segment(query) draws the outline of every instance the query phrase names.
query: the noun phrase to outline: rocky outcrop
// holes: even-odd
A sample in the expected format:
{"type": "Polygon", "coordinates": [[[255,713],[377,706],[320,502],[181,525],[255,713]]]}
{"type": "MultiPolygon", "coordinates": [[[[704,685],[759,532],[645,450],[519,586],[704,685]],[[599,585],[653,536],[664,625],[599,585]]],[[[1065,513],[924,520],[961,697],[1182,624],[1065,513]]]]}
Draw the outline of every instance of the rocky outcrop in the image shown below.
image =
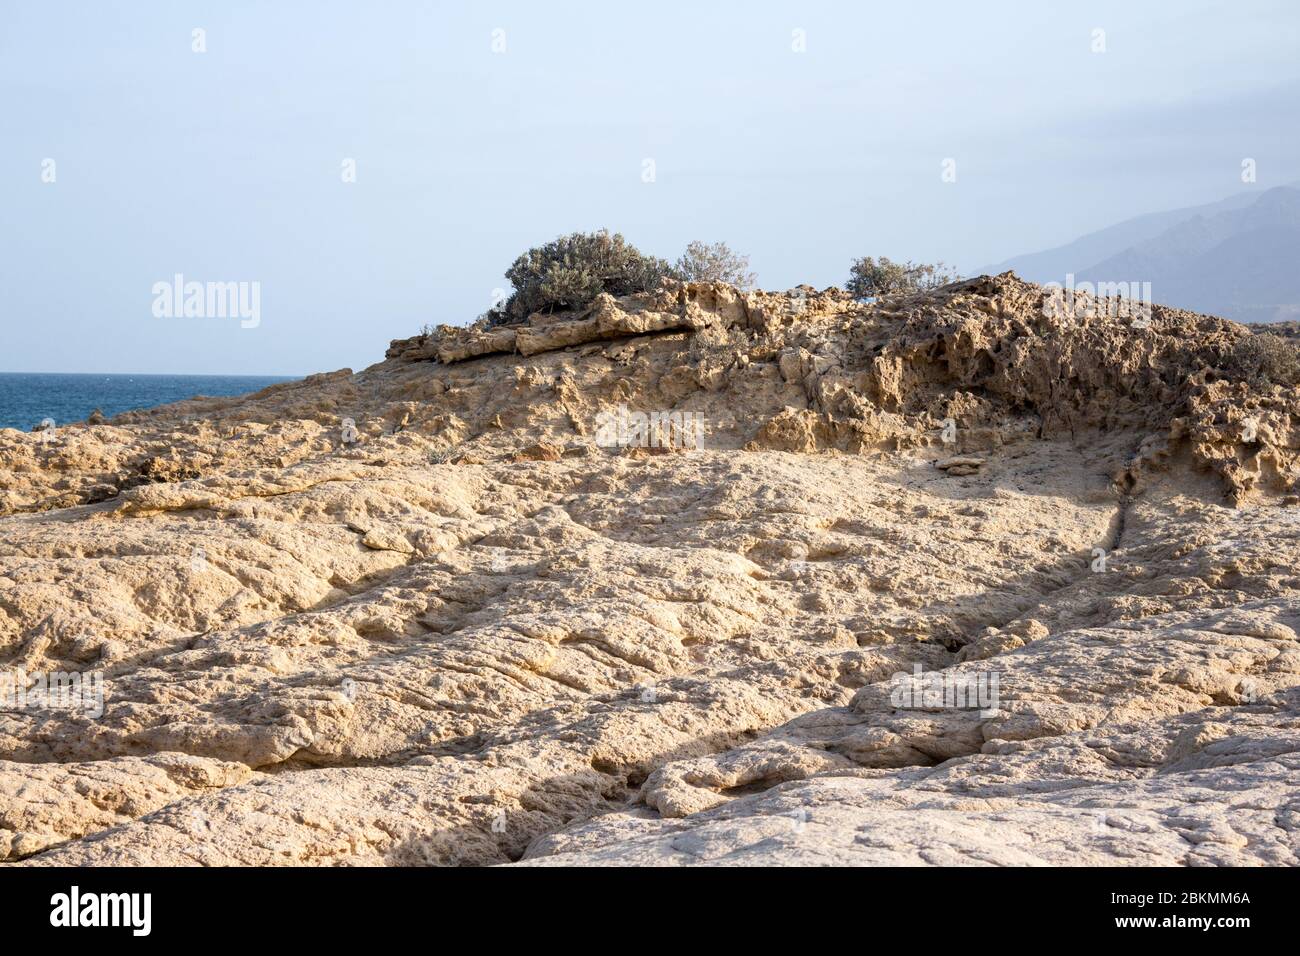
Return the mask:
{"type": "MultiPolygon", "coordinates": [[[[445,325],[415,338],[393,341],[385,357],[409,361],[434,360],[448,364],[497,353],[512,353],[529,356],[588,343],[673,331],[697,332],[705,328],[762,328],[772,321],[769,312],[775,304],[777,316],[788,305],[779,298],[760,292],[744,293],[724,283],[697,282],[679,283],[667,279],[659,291],[618,299],[603,293],[585,310],[577,314],[535,314],[525,323],[491,327],[458,327],[445,325]]],[[[819,296],[813,293],[818,314],[837,305],[847,309],[850,300],[842,294],[830,293],[819,296]]],[[[797,303],[799,310],[807,309],[807,291],[797,303]]]]}
{"type": "Polygon", "coordinates": [[[867,304],[835,291],[743,292],[708,283],[681,284],[499,329],[445,329],[394,344],[383,364],[275,386],[247,397],[197,400],[39,435],[0,430],[0,674],[22,674],[27,699],[0,701],[0,857],[14,864],[718,863],[853,862],[1287,864],[1300,863],[1295,712],[1300,673],[1296,390],[1241,379],[1232,361],[1241,326],[1155,306],[1148,324],[1101,314],[1054,317],[1041,289],[1004,274],[867,304]],[[37,683],[55,672],[102,680],[102,699],[53,700],[37,683]]]}

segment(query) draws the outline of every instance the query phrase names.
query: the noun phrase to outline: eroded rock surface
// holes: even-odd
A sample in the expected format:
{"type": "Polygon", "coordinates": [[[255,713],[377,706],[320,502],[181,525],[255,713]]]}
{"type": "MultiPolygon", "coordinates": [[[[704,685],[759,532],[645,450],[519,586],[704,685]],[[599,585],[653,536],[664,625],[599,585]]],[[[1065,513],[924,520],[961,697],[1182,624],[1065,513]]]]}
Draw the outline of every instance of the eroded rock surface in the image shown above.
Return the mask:
{"type": "Polygon", "coordinates": [[[0,672],[102,676],[103,713],[40,697],[0,707],[0,859],[28,864],[931,863],[1291,864],[1300,856],[1300,539],[1296,390],[1243,381],[1231,359],[1244,327],[1156,306],[1149,325],[1107,315],[1053,318],[1040,289],[1006,274],[864,305],[834,290],[743,294],[723,285],[684,284],[494,330],[446,329],[393,344],[383,364],[281,384],[244,398],[198,400],[42,433],[0,432],[0,672]]]}

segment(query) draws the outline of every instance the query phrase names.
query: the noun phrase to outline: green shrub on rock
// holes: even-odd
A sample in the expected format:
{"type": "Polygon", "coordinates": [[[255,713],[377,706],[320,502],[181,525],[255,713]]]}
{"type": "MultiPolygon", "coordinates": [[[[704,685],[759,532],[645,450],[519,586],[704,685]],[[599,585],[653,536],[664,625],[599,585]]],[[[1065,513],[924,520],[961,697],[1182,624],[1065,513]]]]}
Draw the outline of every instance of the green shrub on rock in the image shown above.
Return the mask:
{"type": "Polygon", "coordinates": [[[603,230],[593,233],[573,233],[529,250],[517,258],[505,274],[515,290],[501,312],[490,314],[493,325],[521,321],[534,312],[550,312],[583,308],[603,292],[618,296],[652,290],[663,277],[675,275],[672,268],[665,260],[643,254],[618,234],[603,230]]]}
{"type": "Polygon", "coordinates": [[[959,276],[943,263],[921,264],[910,262],[895,262],[883,256],[878,259],[867,257],[856,260],[852,265],[847,289],[855,298],[862,299],[897,293],[905,293],[931,290],[957,280],[959,276]]]}
{"type": "Polygon", "coordinates": [[[1266,386],[1275,384],[1289,387],[1300,384],[1300,343],[1291,338],[1268,331],[1264,331],[1240,338],[1227,357],[1226,370],[1231,374],[1253,385],[1266,386]]]}
{"type": "Polygon", "coordinates": [[[725,242],[709,243],[694,241],[687,246],[685,253],[675,263],[675,272],[681,278],[688,281],[709,281],[724,282],[745,290],[755,284],[755,275],[749,271],[749,257],[731,251],[725,242]]]}

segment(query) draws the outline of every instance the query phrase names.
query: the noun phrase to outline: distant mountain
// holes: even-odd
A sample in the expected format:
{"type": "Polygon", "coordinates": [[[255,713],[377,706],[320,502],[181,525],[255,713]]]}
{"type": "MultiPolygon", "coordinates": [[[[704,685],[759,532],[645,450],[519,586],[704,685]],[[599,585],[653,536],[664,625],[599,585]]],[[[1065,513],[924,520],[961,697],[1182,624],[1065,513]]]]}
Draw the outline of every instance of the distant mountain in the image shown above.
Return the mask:
{"type": "Polygon", "coordinates": [[[1071,272],[1077,282],[1150,282],[1154,301],[1252,323],[1300,319],[1300,184],[1292,184],[1203,206],[1143,216],[1088,235],[1063,247],[1014,258],[981,271],[995,274],[1010,269],[1030,281],[1064,283],[1071,272]]]}

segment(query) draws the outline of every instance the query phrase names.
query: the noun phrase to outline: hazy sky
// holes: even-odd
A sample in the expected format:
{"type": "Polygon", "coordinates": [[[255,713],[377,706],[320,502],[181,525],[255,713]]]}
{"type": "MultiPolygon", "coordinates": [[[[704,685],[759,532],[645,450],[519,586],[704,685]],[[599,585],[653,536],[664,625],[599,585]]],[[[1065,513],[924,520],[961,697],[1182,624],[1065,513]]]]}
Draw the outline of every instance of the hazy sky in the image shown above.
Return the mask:
{"type": "Polygon", "coordinates": [[[1060,243],[1142,212],[1191,205],[1300,178],[1300,3],[1279,2],[885,3],[733,2],[582,3],[290,2],[5,2],[0,22],[0,290],[3,294],[0,370],[300,374],[379,361],[389,339],[414,334],[425,323],[464,323],[486,309],[515,255],[560,233],[610,226],[646,251],[674,259],[690,239],[721,240],[748,254],[764,288],[843,283],[851,258],[867,254],[949,262],[965,270],[1060,243]],[[188,280],[260,282],[260,326],[244,329],[236,318],[156,318],[152,287],[179,272],[188,280]],[[1240,183],[1241,160],[1257,160],[1258,183],[1240,183]],[[956,160],[956,183],[940,176],[946,158],[956,160]],[[355,160],[356,182],[343,182],[344,159],[355,160]],[[1105,53],[1093,53],[1095,29],[1104,29],[1105,53]],[[195,28],[203,29],[206,52],[193,52],[195,28]],[[654,182],[642,181],[647,158],[654,161],[654,182]]]}

